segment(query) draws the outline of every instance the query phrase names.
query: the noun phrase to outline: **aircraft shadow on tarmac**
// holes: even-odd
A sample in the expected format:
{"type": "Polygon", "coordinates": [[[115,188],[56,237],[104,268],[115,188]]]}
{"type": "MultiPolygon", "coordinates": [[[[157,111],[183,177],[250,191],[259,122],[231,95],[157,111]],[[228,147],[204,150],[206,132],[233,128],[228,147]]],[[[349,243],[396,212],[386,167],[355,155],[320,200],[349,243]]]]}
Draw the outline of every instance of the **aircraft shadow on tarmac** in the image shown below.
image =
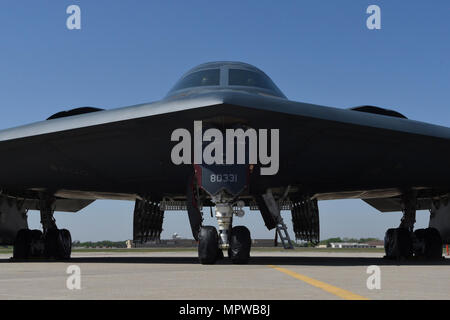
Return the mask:
{"type": "MultiPolygon", "coordinates": [[[[249,265],[281,265],[314,266],[362,266],[375,265],[382,266],[409,265],[414,266],[450,265],[450,259],[428,260],[413,259],[409,260],[402,260],[398,261],[372,257],[291,257],[266,256],[264,257],[252,257],[249,262],[249,265]]],[[[25,260],[0,259],[0,263],[25,263],[29,262],[36,263],[71,263],[75,264],[82,263],[103,263],[107,264],[111,263],[124,264],[199,264],[198,258],[194,257],[128,257],[76,257],[69,260],[61,261],[41,259],[25,260]]],[[[219,260],[216,265],[225,265],[232,264],[230,260],[225,257],[223,260],[219,260]]]]}

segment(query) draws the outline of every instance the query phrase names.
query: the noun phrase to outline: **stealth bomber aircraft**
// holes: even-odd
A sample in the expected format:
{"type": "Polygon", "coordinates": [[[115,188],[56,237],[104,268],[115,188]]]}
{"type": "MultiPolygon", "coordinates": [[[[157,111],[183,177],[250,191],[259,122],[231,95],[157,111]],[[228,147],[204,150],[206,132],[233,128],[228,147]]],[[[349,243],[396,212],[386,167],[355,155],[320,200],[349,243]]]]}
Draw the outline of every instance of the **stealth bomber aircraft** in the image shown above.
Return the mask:
{"type": "Polygon", "coordinates": [[[245,227],[237,225],[246,208],[259,211],[268,229],[275,229],[286,249],[293,247],[280,210],[291,211],[295,238],[314,243],[319,242],[319,218],[318,201],[337,199],[360,199],[382,212],[403,211],[403,217],[397,227],[387,230],[385,240],[386,257],[393,258],[419,256],[435,259],[442,256],[442,243],[450,241],[450,128],[410,120],[398,112],[374,106],[361,106],[344,109],[290,101],[264,72],[249,64],[238,62],[212,62],[197,66],[185,74],[161,101],[109,110],[91,107],[83,107],[57,113],[44,121],[0,131],[0,244],[14,245],[14,258],[24,260],[39,257],[69,259],[71,254],[71,236],[68,230],[58,228],[53,212],[78,212],[97,199],[111,199],[135,201],[133,239],[135,243],[159,240],[166,211],[187,211],[186,219],[198,244],[199,261],[204,264],[211,264],[224,257],[223,249],[233,263],[247,263],[250,257],[251,241],[250,231],[245,227]],[[414,230],[416,210],[430,210],[430,228],[414,230]],[[27,220],[27,210],[40,210],[42,230],[29,230],[27,220]],[[218,228],[203,225],[203,214],[211,213],[217,218],[218,228]]]}

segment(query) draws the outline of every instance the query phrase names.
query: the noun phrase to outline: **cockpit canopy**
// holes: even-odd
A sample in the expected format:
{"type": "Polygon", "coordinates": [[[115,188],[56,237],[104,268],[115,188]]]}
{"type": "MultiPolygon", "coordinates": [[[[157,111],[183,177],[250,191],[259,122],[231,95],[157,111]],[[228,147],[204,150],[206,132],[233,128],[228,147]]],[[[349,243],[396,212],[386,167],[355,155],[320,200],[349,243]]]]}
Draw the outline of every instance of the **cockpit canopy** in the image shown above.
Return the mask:
{"type": "Polygon", "coordinates": [[[266,74],[259,69],[249,64],[238,62],[213,62],[200,65],[192,69],[183,76],[168,93],[167,97],[183,96],[189,93],[200,93],[211,90],[219,90],[224,89],[239,90],[273,96],[282,98],[286,98],[280,90],[266,74]]]}

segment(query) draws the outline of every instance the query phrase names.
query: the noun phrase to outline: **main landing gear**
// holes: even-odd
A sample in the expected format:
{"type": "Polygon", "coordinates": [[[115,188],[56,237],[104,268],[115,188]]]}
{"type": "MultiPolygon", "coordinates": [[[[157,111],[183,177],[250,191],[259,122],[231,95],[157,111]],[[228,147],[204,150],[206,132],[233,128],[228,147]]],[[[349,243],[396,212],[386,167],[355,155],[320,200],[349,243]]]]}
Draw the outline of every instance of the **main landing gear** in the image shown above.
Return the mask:
{"type": "Polygon", "coordinates": [[[51,259],[66,260],[70,258],[72,245],[71,233],[65,229],[58,229],[53,215],[54,211],[54,198],[43,198],[40,202],[41,223],[44,231],[37,230],[23,229],[17,233],[14,245],[13,258],[18,260],[46,258],[51,259]]]}
{"type": "Polygon", "coordinates": [[[434,228],[418,229],[413,232],[416,214],[416,197],[415,193],[411,192],[404,195],[403,200],[403,216],[399,228],[388,229],[385,235],[384,244],[386,254],[385,258],[399,260],[404,259],[408,259],[414,256],[419,258],[432,259],[442,259],[442,240],[439,231],[434,228]]]}

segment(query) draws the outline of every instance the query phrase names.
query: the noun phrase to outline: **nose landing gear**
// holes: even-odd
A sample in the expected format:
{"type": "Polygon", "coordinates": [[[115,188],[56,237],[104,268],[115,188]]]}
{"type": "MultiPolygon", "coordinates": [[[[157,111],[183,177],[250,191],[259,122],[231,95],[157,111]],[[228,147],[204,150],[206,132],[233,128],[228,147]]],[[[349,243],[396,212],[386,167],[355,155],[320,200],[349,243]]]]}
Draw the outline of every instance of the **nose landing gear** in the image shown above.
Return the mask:
{"type": "MultiPolygon", "coordinates": [[[[212,226],[205,226],[201,228],[199,235],[198,255],[201,264],[213,264],[225,257],[222,250],[224,246],[220,244],[221,240],[218,234],[216,228],[212,226]]],[[[237,226],[232,228],[227,246],[228,250],[228,256],[233,264],[247,264],[250,258],[251,240],[250,231],[244,226],[237,226]]]]}
{"type": "Polygon", "coordinates": [[[206,264],[214,263],[219,259],[223,258],[223,250],[228,250],[228,254],[233,263],[244,263],[248,262],[251,244],[250,233],[246,227],[232,227],[234,215],[241,217],[246,213],[242,210],[246,203],[238,200],[243,191],[248,187],[248,180],[252,170],[249,166],[244,164],[234,165],[212,164],[203,164],[201,165],[194,165],[194,172],[191,183],[189,183],[187,198],[189,218],[195,239],[196,237],[196,230],[200,229],[198,234],[199,246],[199,259],[201,263],[206,264]],[[218,225],[218,233],[215,227],[207,226],[201,227],[202,220],[201,213],[197,210],[201,201],[200,191],[210,197],[210,202],[214,204],[215,208],[215,215],[218,225]]]}
{"type": "Polygon", "coordinates": [[[216,228],[211,226],[205,226],[201,227],[199,235],[199,244],[198,249],[199,259],[202,264],[212,264],[219,260],[224,258],[223,249],[228,251],[228,256],[234,264],[247,264],[250,257],[251,241],[250,232],[246,227],[242,226],[232,227],[233,214],[242,217],[244,213],[242,209],[246,204],[239,200],[236,204],[237,209],[233,209],[233,200],[225,201],[226,197],[217,197],[212,199],[216,204],[215,213],[218,223],[219,233],[216,228]]]}

